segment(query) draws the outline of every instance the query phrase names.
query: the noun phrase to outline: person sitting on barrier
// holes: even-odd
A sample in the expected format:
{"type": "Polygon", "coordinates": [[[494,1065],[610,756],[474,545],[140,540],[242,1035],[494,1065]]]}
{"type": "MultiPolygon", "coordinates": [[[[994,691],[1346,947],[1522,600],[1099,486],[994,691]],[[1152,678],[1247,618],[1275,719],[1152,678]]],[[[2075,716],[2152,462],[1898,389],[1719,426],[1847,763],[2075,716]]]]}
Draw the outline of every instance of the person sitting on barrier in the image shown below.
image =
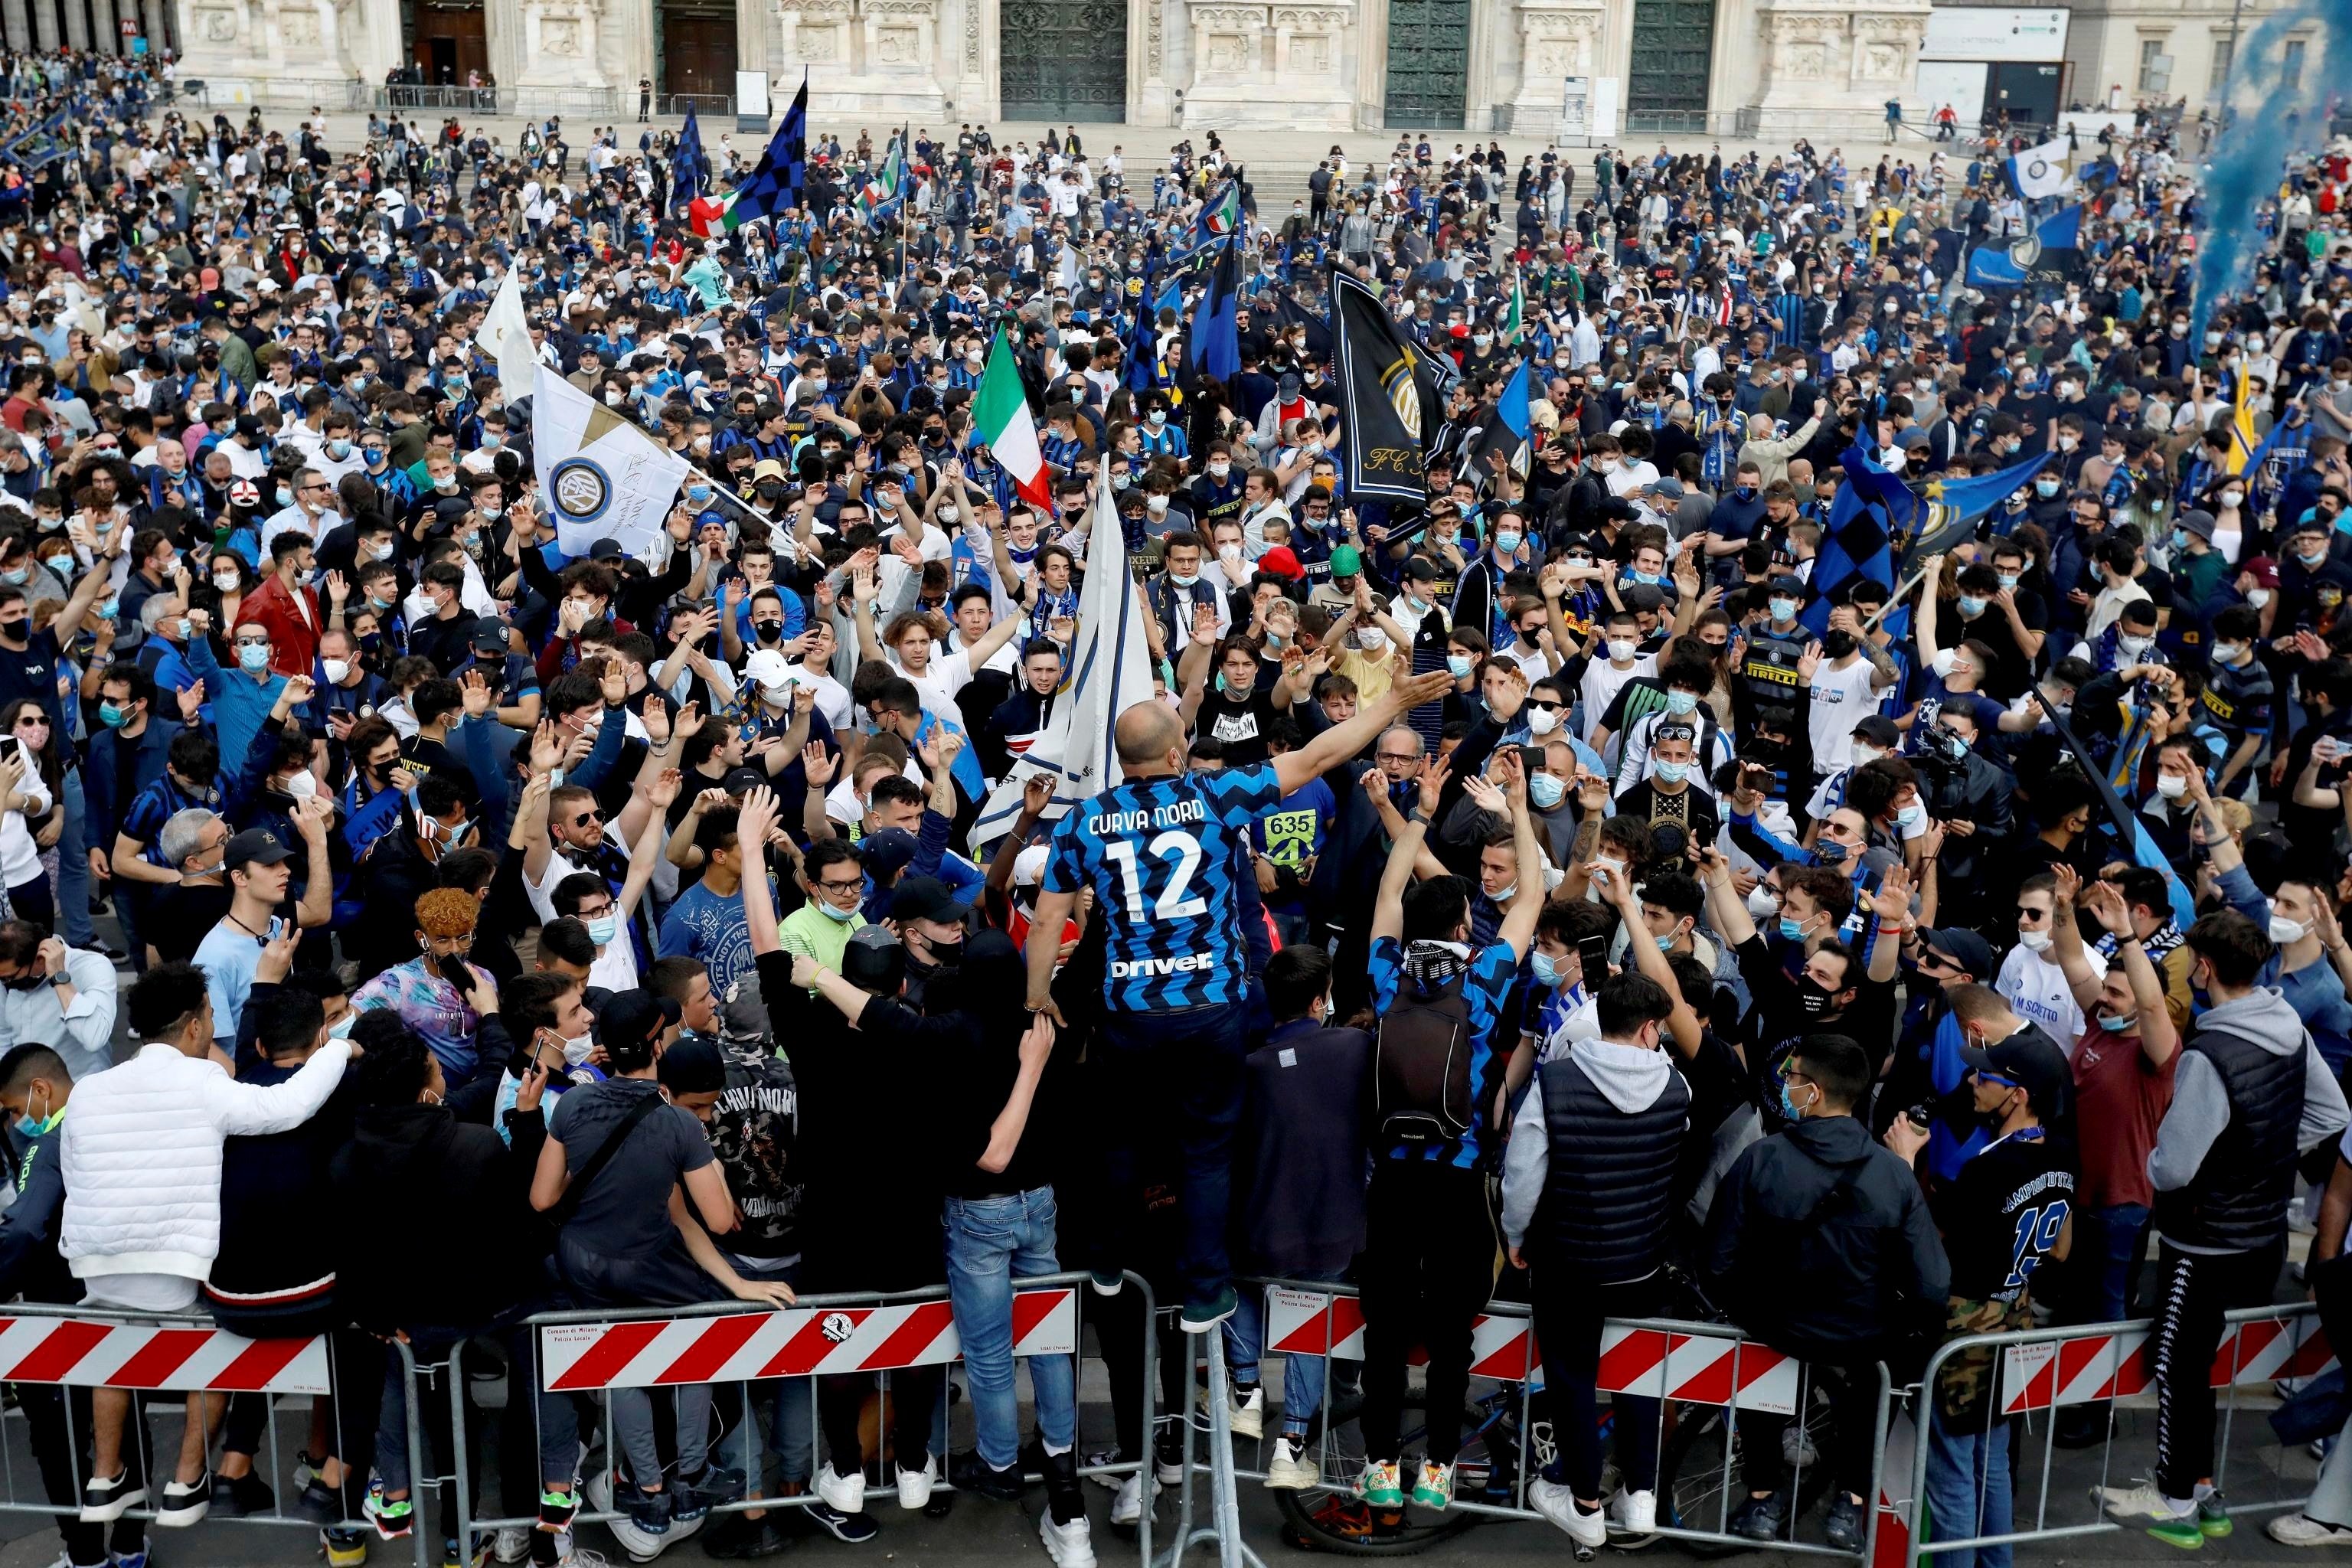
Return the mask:
{"type": "MultiPolygon", "coordinates": [[[[1873,1477],[1879,1363],[1911,1363],[1923,1336],[1938,1329],[1949,1287],[1950,1267],[1916,1179],[1904,1161],[1874,1142],[1855,1114],[1875,1079],[1874,1057],[1846,1035],[1815,1034],[1800,1039],[1779,1072],[1783,1131],[1748,1147],[1723,1178],[1710,1209],[1701,1265],[1712,1297],[1748,1335],[1824,1376],[1832,1402],[1828,1458],[1834,1486],[1822,1538],[1840,1552],[1860,1550],[1873,1477]]],[[[1748,1497],[1729,1522],[1731,1532],[1759,1542],[1794,1537],[1782,1439],[1789,1417],[1744,1409],[1737,1416],[1748,1497]]]]}
{"type": "Polygon", "coordinates": [[[1502,1132],[1481,1122],[1481,1109],[1491,1104],[1506,1071],[1494,1040],[1520,964],[1530,945],[1543,899],[1543,868],[1518,752],[1507,749],[1498,758],[1499,801],[1513,822],[1519,879],[1494,943],[1474,953],[1469,944],[1471,912],[1464,881],[1442,876],[1407,887],[1447,774],[1442,763],[1424,771],[1415,807],[1391,849],[1372,921],[1370,977],[1381,1024],[1381,1151],[1370,1181],[1367,1245],[1361,1269],[1366,1334],[1362,1430],[1367,1457],[1360,1493],[1372,1510],[1402,1510],[1402,1418],[1409,1352],[1419,1343],[1428,1355],[1426,1451],[1411,1498],[1426,1508],[1443,1510],[1452,1500],[1476,1316],[1492,1292],[1497,1247],[1479,1161],[1502,1132]]]}
{"type": "Polygon", "coordinates": [[[2335,1139],[2347,1125],[2347,1099],[2296,1013],[2275,988],[2259,983],[2277,953],[2273,939],[2243,913],[2226,909],[2199,918],[2185,940],[2192,954],[2191,984],[2210,998],[2184,1045],[2172,1098],[2148,1160],[2161,1279],[2150,1342],[2158,1403],[2157,1473],[2151,1482],[2100,1489],[2108,1516],[2182,1547],[2229,1532],[2229,1515],[2212,1487],[2215,1399],[2209,1373],[2229,1309],[2268,1304],[2284,1267],[2289,1205],[2301,1153],[2335,1139]]]}
{"type": "MultiPolygon", "coordinates": [[[[2072,1243],[2075,1176],[2068,1064],[2062,1049],[2043,1030],[2017,1017],[1991,990],[1970,984],[1953,996],[1953,1005],[1970,1043],[1961,1048],[1977,1117],[1991,1140],[1930,1194],[1930,1209],[1946,1245],[1951,1270],[1945,1326],[1948,1338],[2012,1331],[2032,1326],[2031,1290],[2044,1259],[2064,1260],[2072,1243]]],[[[1959,1352],[1942,1362],[1929,1394],[1926,1501],[1939,1541],[2004,1535],[2013,1530],[2009,1421],[1998,1414],[2001,1394],[1997,1349],[1959,1352]]],[[[2012,1548],[2003,1544],[1935,1553],[1937,1568],[2011,1568],[2012,1548]]],[[[1896,1117],[1883,1135],[1885,1146],[1905,1160],[1916,1161],[1931,1133],[1906,1114],[1896,1117]]]]}
{"type": "MultiPolygon", "coordinates": [[[[676,1040],[682,1012],[674,1001],[631,988],[608,1000],[595,1027],[614,1076],[567,1093],[554,1108],[530,1192],[531,1203],[542,1212],[563,1210],[554,1255],[563,1299],[573,1307],[681,1306],[732,1297],[789,1306],[793,1293],[781,1283],[745,1281],[728,1267],[710,1237],[730,1232],[737,1224],[734,1205],[698,1116],[656,1082],[665,1048],[676,1040]]],[[[699,1528],[710,1507],[740,1493],[744,1478],[707,1465],[711,1392],[707,1384],[677,1387],[677,1465],[666,1481],[648,1390],[624,1386],[608,1391],[612,1419],[630,1484],[608,1471],[620,1516],[611,1522],[617,1539],[638,1556],[656,1555],[674,1527],[683,1535],[699,1528]]]]}
{"type": "MultiPolygon", "coordinates": [[[[1363,1247],[1366,1231],[1365,1168],[1370,1153],[1373,1110],[1373,1040],[1361,1029],[1338,1026],[1330,1016],[1333,963],[1319,945],[1286,946],[1270,960],[1263,981],[1275,1026],[1249,1057],[1238,1167],[1243,1264],[1251,1274],[1306,1281],[1339,1280],[1363,1247]]],[[[1276,1445],[1265,1466],[1268,1488],[1300,1489],[1318,1485],[1320,1467],[1307,1443],[1307,1430],[1322,1412],[1328,1358],[1311,1352],[1284,1356],[1283,1416],[1276,1445]]],[[[1257,1372],[1265,1331],[1262,1292],[1244,1291],[1236,1316],[1226,1325],[1233,1375],[1233,1431],[1241,1437],[1261,1436],[1265,1415],[1257,1372]]]]}
{"type": "MultiPolygon", "coordinates": [[[[1598,1549],[1612,1532],[1636,1545],[1654,1529],[1661,1415],[1657,1400],[1620,1394],[1612,1396],[1614,1448],[1620,1484],[1603,1513],[1595,1396],[1602,1331],[1608,1318],[1647,1318],[1659,1314],[1675,1188],[1693,1106],[1692,1090],[1665,1047],[1690,1054],[1700,1047],[1700,1022],[1654,940],[1637,939],[1628,952],[1643,972],[1612,975],[1596,988],[1599,1037],[1580,1040],[1540,1066],[1510,1128],[1503,1186],[1502,1228],[1514,1267],[1529,1268],[1536,1341],[1544,1347],[1544,1381],[1559,1448],[1529,1489],[1529,1505],[1582,1546],[1598,1549]]],[[[1595,864],[1592,881],[1631,929],[1642,908],[1622,873],[1595,864]]]]}
{"type": "MultiPolygon", "coordinates": [[[[182,1312],[193,1306],[220,1246],[219,1173],[226,1138],[283,1131],[301,1124],[327,1102],[353,1053],[348,1041],[328,1039],[287,1082],[267,1085],[237,1084],[214,1043],[215,1020],[205,972],[193,964],[166,963],[148,970],[132,987],[128,1012],[132,1030],[147,1043],[129,1060],[82,1082],[76,1115],[66,1124],[61,1152],[67,1187],[60,1249],[93,1305],[149,1313],[182,1312]]],[[[93,1394],[94,1473],[84,1489],[83,1520],[110,1523],[145,1500],[146,1486],[126,1469],[122,1450],[131,1404],[131,1391],[101,1388],[93,1394]]],[[[192,1395],[175,1477],[162,1489],[156,1523],[175,1528],[198,1522],[210,1507],[207,1434],[224,1402],[220,1395],[192,1395]]]]}
{"type": "MultiPolygon", "coordinates": [[[[353,1026],[366,1051],[355,1071],[352,1137],[331,1162],[330,1186],[341,1211],[365,1215],[415,1210],[440,1216],[403,1247],[387,1248],[373,1227],[339,1226],[338,1279],[352,1314],[365,1333],[408,1347],[386,1360],[374,1426],[375,1486],[364,1508],[379,1530],[403,1528],[411,1514],[405,1370],[450,1361],[457,1347],[478,1334],[499,1336],[508,1350],[510,1378],[534,1364],[530,1331],[520,1321],[543,1299],[546,1226],[529,1207],[529,1190],[547,1132],[541,1101],[549,1078],[544,1068],[527,1071],[509,1121],[511,1150],[486,1127],[462,1121],[447,1108],[438,1057],[386,1009],[353,1026]]],[[[512,1388],[500,1426],[499,1465],[507,1515],[571,1516],[579,1455],[572,1398],[512,1388]]],[[[448,1460],[449,1401],[425,1385],[417,1390],[439,1470],[448,1460]]],[[[551,1565],[569,1557],[568,1532],[552,1524],[528,1542],[533,1562],[551,1565]]],[[[455,1534],[455,1492],[443,1489],[442,1529],[455,1534]]],[[[335,1568],[361,1558],[341,1556],[331,1535],[330,1558],[335,1568]]],[[[338,1394],[355,1403],[362,1394],[346,1382],[338,1394]]],[[[478,1469],[466,1478],[470,1496],[478,1497],[478,1469]]]]}
{"type": "MultiPolygon", "coordinates": [[[[743,883],[747,929],[777,1040],[785,1043],[799,1097],[802,1167],[803,1289],[809,1292],[893,1292],[943,1286],[947,1279],[939,1226],[941,1190],[932,1148],[932,1100],[919,1090],[929,1080],[929,1066],[868,1049],[833,1002],[821,1002],[793,973],[802,956],[784,950],[767,879],[743,883]],[[870,1118],[877,1106],[889,1110],[898,1158],[877,1159],[869,1140],[870,1118]]],[[[844,1541],[873,1540],[878,1528],[866,1517],[860,1416],[876,1380],[871,1373],[820,1376],[816,1391],[827,1462],[817,1468],[815,1501],[801,1504],[815,1522],[844,1541]]],[[[898,1497],[903,1508],[936,1510],[953,1494],[930,1495],[938,1475],[929,1455],[933,1415],[942,1386],[941,1368],[921,1365],[890,1372],[891,1444],[899,1457],[925,1456],[921,1466],[897,1469],[898,1497]]],[[[888,928],[858,927],[843,954],[843,977],[867,996],[898,996],[906,984],[906,950],[888,928]]],[[[777,817],[776,792],[765,785],[750,792],[739,818],[739,835],[760,842],[777,817]]]]}
{"type": "MultiPolygon", "coordinates": [[[[0,1105],[26,1143],[26,1152],[11,1168],[14,1199],[0,1215],[0,1299],[64,1305],[79,1301],[84,1292],[58,1252],[65,1193],[59,1158],[60,1127],[75,1085],[63,1058],[47,1046],[26,1042],[0,1056],[0,1105]]],[[[143,1556],[149,1547],[143,1521],[119,1517],[109,1530],[79,1520],[83,1484],[89,1473],[84,1444],[92,1426],[89,1391],[58,1384],[19,1382],[12,1385],[28,1426],[31,1446],[49,1503],[63,1510],[57,1521],[65,1542],[64,1568],[105,1568],[110,1562],[143,1556]]],[[[143,1473],[144,1445],[133,1450],[143,1473]]]]}

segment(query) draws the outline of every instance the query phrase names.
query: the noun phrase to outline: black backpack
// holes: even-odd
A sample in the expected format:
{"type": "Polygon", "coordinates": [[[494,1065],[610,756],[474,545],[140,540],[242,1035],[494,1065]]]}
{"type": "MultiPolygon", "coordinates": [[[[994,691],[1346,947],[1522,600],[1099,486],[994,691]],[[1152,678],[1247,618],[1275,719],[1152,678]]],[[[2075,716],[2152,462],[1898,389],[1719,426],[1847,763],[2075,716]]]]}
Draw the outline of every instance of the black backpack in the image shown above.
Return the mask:
{"type": "Polygon", "coordinates": [[[1475,1115],[1471,1065],[1473,1052],[1464,975],[1456,974],[1433,991],[1409,981],[1380,1021],[1376,1050],[1377,1107],[1383,1136],[1411,1144],[1442,1144],[1465,1135],[1475,1115]]]}

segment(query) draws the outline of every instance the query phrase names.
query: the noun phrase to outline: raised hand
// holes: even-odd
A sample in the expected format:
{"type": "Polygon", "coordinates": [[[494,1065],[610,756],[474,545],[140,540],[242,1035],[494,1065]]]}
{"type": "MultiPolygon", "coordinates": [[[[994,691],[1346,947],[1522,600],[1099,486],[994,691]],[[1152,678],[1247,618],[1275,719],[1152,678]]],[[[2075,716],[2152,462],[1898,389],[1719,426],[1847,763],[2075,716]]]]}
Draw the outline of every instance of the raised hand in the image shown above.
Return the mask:
{"type": "Polygon", "coordinates": [[[1494,784],[1475,774],[1467,774],[1463,781],[1464,791],[1482,811],[1507,817],[1509,814],[1508,802],[1503,791],[1494,784]]]}
{"type": "Polygon", "coordinates": [[[1809,642],[1799,661],[1797,671],[1801,681],[1810,682],[1817,672],[1822,655],[1822,647],[1820,641],[1814,640],[1809,642]]]}
{"type": "Polygon", "coordinates": [[[483,671],[478,668],[466,672],[462,684],[463,710],[468,719],[483,718],[490,711],[495,695],[483,671]]]}
{"type": "Polygon", "coordinates": [[[810,742],[802,751],[802,763],[808,786],[812,789],[821,790],[831,784],[837,773],[838,763],[835,754],[821,742],[810,742]]]}
{"type": "Polygon", "coordinates": [[[551,720],[543,720],[538,724],[531,738],[530,758],[532,772],[536,774],[546,775],[562,763],[566,737],[559,726],[551,720]]]}
{"type": "Polygon", "coordinates": [[[310,702],[315,695],[316,688],[312,679],[308,674],[296,674],[288,678],[284,691],[289,706],[299,708],[310,702]]]}
{"type": "Polygon", "coordinates": [[[698,701],[689,700],[679,710],[671,726],[672,736],[681,743],[696,734],[706,721],[698,701]]]}
{"type": "Polygon", "coordinates": [[[755,843],[764,842],[768,830],[777,821],[778,801],[775,793],[769,785],[761,784],[748,793],[739,814],[738,826],[739,839],[755,843]]]}
{"type": "Polygon", "coordinates": [[[1433,816],[1450,773],[1450,766],[1446,761],[1434,757],[1424,760],[1419,780],[1420,806],[1424,816],[1433,816]]]}
{"type": "Polygon", "coordinates": [[[682,773],[677,769],[665,769],[646,787],[646,798],[657,812],[665,812],[677,800],[683,784],[682,773]]]}

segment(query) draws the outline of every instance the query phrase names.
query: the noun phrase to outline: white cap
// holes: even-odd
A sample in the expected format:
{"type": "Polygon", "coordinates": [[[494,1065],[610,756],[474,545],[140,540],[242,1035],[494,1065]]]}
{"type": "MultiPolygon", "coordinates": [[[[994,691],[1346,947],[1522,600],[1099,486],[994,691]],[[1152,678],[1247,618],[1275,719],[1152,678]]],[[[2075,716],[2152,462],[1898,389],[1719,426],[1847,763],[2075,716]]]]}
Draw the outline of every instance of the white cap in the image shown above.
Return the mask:
{"type": "Polygon", "coordinates": [[[1027,887],[1040,884],[1049,853],[1048,846],[1035,843],[1017,854],[1013,869],[1013,882],[1015,887],[1027,887]]]}
{"type": "Polygon", "coordinates": [[[766,689],[775,689],[791,685],[791,670],[782,654],[773,649],[761,648],[751,652],[746,659],[743,673],[746,679],[766,689]]]}

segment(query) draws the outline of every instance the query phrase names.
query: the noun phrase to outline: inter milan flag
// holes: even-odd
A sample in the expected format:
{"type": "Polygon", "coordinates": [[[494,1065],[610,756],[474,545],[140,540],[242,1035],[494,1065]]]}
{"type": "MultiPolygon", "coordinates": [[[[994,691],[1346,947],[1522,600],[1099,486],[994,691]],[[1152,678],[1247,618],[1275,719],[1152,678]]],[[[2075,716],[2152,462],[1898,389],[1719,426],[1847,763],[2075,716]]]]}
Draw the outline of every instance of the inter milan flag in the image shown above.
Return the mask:
{"type": "Polygon", "coordinates": [[[1417,509],[1427,503],[1423,447],[1423,403],[1417,372],[1419,356],[1400,339],[1391,318],[1376,293],[1345,271],[1334,273],[1332,321],[1340,398],[1345,491],[1351,498],[1380,498],[1405,502],[1417,509]]]}
{"type": "Polygon", "coordinates": [[[33,173],[68,155],[69,150],[62,140],[66,111],[59,110],[39,124],[25,132],[0,147],[0,158],[16,164],[27,174],[33,173]]]}
{"type": "Polygon", "coordinates": [[[1967,272],[1969,284],[1979,287],[2025,287],[2063,284],[2079,278],[2084,265],[2079,235],[2084,208],[2077,203],[2040,222],[2032,232],[2006,247],[1980,246],[1969,254],[1967,272]]]}
{"type": "Polygon", "coordinates": [[[1902,567],[1907,573],[1915,563],[1929,555],[1945,552],[1974,533],[1980,519],[2032,479],[2054,454],[2047,449],[2031,458],[1989,475],[1960,480],[1935,479],[1926,485],[1921,512],[1902,567]]]}
{"type": "Polygon", "coordinates": [[[690,106],[673,154],[674,201],[694,202],[713,185],[711,167],[698,132],[698,124],[694,107],[690,106]]]}
{"type": "Polygon", "coordinates": [[[1331,357],[1333,343],[1330,327],[1325,319],[1302,306],[1292,292],[1286,290],[1277,297],[1274,314],[1277,330],[1286,335],[1294,328],[1304,329],[1307,354],[1317,363],[1328,363],[1331,357]]]}
{"type": "Polygon", "coordinates": [[[2115,836],[2137,864],[2162,873],[2177,922],[2184,932],[2197,919],[2194,897],[2153,838],[2141,814],[2126,807],[2108,776],[2100,769],[2073,731],[2068,721],[2037,684],[2032,693],[2066,751],[2071,753],[2095,787],[2109,816],[2115,836]]]}
{"type": "Polygon", "coordinates": [[[1135,299],[1125,346],[1127,388],[1139,395],[1148,393],[1155,384],[1154,371],[1158,357],[1155,327],[1156,312],[1151,305],[1155,256],[1147,258],[1146,271],[1135,299]]]}
{"type": "Polygon", "coordinates": [[[804,80],[755,170],[722,199],[698,198],[689,205],[689,226],[696,235],[707,237],[727,234],[745,223],[803,205],[807,160],[806,144],[808,83],[804,80]]]}
{"type": "Polygon", "coordinates": [[[1892,542],[1895,531],[1911,523],[1917,503],[1897,476],[1874,463],[1858,444],[1849,447],[1838,460],[1845,477],[1834,498],[1810,581],[1816,594],[1801,618],[1816,637],[1825,633],[1835,595],[1855,579],[1873,581],[1891,590],[1895,584],[1892,542]]]}
{"type": "Polygon", "coordinates": [[[1208,284],[1197,304],[1190,333],[1187,365],[1196,374],[1228,380],[1240,371],[1237,330],[1240,278],[1237,234],[1228,237],[1210,274],[1208,284]]]}
{"type": "Polygon", "coordinates": [[[1529,471],[1531,453],[1530,370],[1524,361],[1506,385],[1494,405],[1488,410],[1473,459],[1476,480],[1483,487],[1491,481],[1494,472],[1489,454],[1499,454],[1514,474],[1523,479],[1529,471]]]}

